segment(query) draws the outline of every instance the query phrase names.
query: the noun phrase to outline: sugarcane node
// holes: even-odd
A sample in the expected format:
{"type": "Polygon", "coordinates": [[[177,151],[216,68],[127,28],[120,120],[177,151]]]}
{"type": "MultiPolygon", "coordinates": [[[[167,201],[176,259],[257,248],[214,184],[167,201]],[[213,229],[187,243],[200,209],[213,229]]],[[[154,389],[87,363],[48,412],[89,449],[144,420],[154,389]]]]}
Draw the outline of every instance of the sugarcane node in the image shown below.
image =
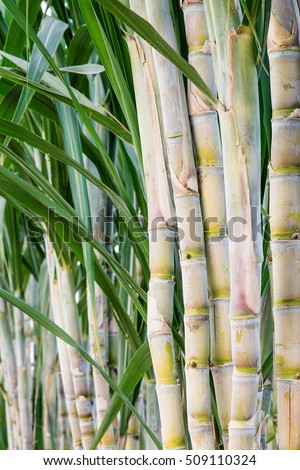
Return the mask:
{"type": "Polygon", "coordinates": [[[298,231],[295,231],[291,236],[290,238],[293,240],[299,239],[300,237],[300,235],[298,231]]]}
{"type": "Polygon", "coordinates": [[[189,367],[192,368],[197,368],[197,363],[194,361],[188,361],[186,365],[188,369],[189,367]]]}
{"type": "Polygon", "coordinates": [[[277,423],[277,413],[274,413],[273,418],[273,422],[276,423],[277,423]]]}
{"type": "Polygon", "coordinates": [[[192,257],[190,253],[186,253],[186,259],[191,259],[191,257],[192,257]]]}
{"type": "Polygon", "coordinates": [[[295,375],[295,379],[300,380],[300,372],[297,372],[295,375]]]}

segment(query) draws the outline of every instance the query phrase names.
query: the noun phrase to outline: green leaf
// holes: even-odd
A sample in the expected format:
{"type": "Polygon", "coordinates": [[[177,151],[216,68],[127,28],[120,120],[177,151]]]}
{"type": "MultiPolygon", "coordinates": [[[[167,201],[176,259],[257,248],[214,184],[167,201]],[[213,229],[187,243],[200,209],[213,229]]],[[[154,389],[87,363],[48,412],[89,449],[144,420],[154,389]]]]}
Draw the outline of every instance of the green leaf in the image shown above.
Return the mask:
{"type": "MultiPolygon", "coordinates": [[[[82,242],[89,242],[103,257],[114,272],[116,276],[133,301],[145,319],[146,314],[136,294],[140,295],[144,300],[146,297],[145,292],[138,286],[134,280],[122,265],[116,261],[100,243],[96,241],[88,231],[79,217],[75,218],[72,211],[67,212],[34,187],[5,168],[0,166],[0,194],[11,201],[25,207],[25,214],[28,209],[46,221],[59,235],[63,240],[67,240],[76,255],[80,261],[84,262],[82,252],[82,242]]],[[[96,263],[96,280],[105,292],[108,298],[112,301],[115,306],[116,317],[118,321],[123,327],[125,336],[130,339],[133,350],[140,346],[141,342],[129,317],[125,309],[119,299],[110,282],[99,263],[96,263]]]]}
{"type": "Polygon", "coordinates": [[[161,445],[160,443],[152,431],[147,425],[131,403],[125,394],[106,373],[77,342],[62,329],[48,318],[35,309],[16,297],[1,288],[0,289],[0,296],[5,300],[21,310],[53,334],[78,351],[86,361],[92,365],[99,372],[116,394],[129,408],[135,415],[143,427],[157,446],[161,449],[161,445]]]}
{"type": "MultiPolygon", "coordinates": [[[[17,55],[21,57],[26,41],[25,33],[16,21],[12,21],[9,30],[7,34],[5,43],[4,47],[4,51],[9,53],[12,52],[17,55]]],[[[28,22],[32,25],[37,17],[38,13],[40,9],[41,0],[30,0],[30,7],[28,10],[28,22]]],[[[18,0],[18,7],[25,15],[26,9],[26,4],[29,0],[18,0]]],[[[3,64],[5,66],[9,64],[9,60],[5,60],[3,64]]]]}
{"type": "MultiPolygon", "coordinates": [[[[27,78],[1,67],[0,68],[0,75],[10,81],[32,89],[44,95],[74,107],[74,104],[66,88],[57,77],[52,76],[50,73],[45,73],[42,82],[46,84],[47,87],[27,78]]],[[[78,100],[83,107],[88,117],[90,117],[120,138],[131,145],[132,145],[132,139],[128,130],[113,117],[104,114],[86,97],[75,89],[73,87],[72,89],[78,100]]],[[[4,53],[0,52],[1,55],[7,57],[19,67],[26,72],[26,61],[4,53]]],[[[50,109],[52,105],[50,101],[49,105],[50,109]]]]}
{"type": "MultiPolygon", "coordinates": [[[[129,396],[152,365],[150,351],[148,342],[145,342],[134,354],[129,362],[118,386],[126,396],[129,396]]],[[[97,433],[92,444],[91,449],[96,449],[98,444],[108,428],[115,418],[122,406],[122,400],[116,392],[111,399],[105,416],[97,433]]],[[[161,449],[161,445],[159,442],[158,448],[161,449]]]]}
{"type": "Polygon", "coordinates": [[[68,50],[67,61],[67,65],[69,66],[77,64],[82,64],[88,61],[92,53],[94,47],[86,25],[81,25],[76,32],[71,41],[68,50]]]}
{"type": "Polygon", "coordinates": [[[111,44],[108,39],[106,32],[98,19],[93,6],[91,0],[78,0],[85,21],[95,47],[98,53],[119,103],[127,122],[132,135],[134,144],[141,161],[141,156],[139,132],[138,126],[137,115],[133,98],[131,94],[119,63],[115,55],[111,44]]]}
{"type": "Polygon", "coordinates": [[[77,65],[62,67],[60,67],[60,71],[63,72],[67,72],[86,75],[102,73],[104,71],[104,67],[98,64],[94,64],[90,63],[89,64],[77,65]]]}
{"type": "MultiPolygon", "coordinates": [[[[121,21],[126,24],[146,41],[168,59],[192,82],[196,85],[210,103],[218,110],[222,105],[207,86],[194,67],[181,57],[160,35],[152,26],[151,24],[124,5],[117,0],[95,0],[108,10],[121,21]]],[[[85,0],[80,0],[81,2],[85,2],[85,0]]]]}
{"type": "MultiPolygon", "coordinates": [[[[125,197],[125,201],[113,191],[100,181],[91,173],[82,166],[72,159],[62,150],[23,127],[0,118],[0,134],[7,135],[14,139],[17,139],[27,143],[32,146],[60,161],[67,164],[75,169],[109,196],[116,208],[120,211],[124,218],[125,223],[137,217],[137,215],[129,200],[125,197]]],[[[146,239],[141,229],[137,225],[137,227],[132,228],[132,237],[139,244],[134,248],[143,250],[144,256],[147,256],[147,251],[144,245],[146,239]]],[[[142,263],[144,264],[145,260],[141,259],[142,263]]],[[[130,224],[128,229],[130,230],[131,224],[130,224]]]]}
{"type": "MultiPolygon", "coordinates": [[[[12,0],[3,0],[3,2],[13,17],[25,31],[27,31],[29,36],[34,42],[43,54],[49,64],[66,87],[79,114],[83,122],[96,144],[102,156],[106,161],[108,165],[112,165],[110,168],[112,173],[113,174],[117,184],[122,185],[121,179],[111,162],[110,158],[107,154],[102,142],[94,128],[91,124],[77,98],[69,85],[65,79],[41,41],[31,26],[27,24],[26,19],[22,13],[18,10],[12,0]]],[[[125,196],[124,192],[123,196],[125,196]]]]}
{"type": "MultiPolygon", "coordinates": [[[[46,17],[43,21],[38,36],[40,40],[44,45],[50,56],[53,55],[57,48],[68,25],[58,20],[51,17],[46,17]]],[[[30,62],[28,68],[28,78],[34,81],[39,82],[47,68],[47,62],[35,44],[33,48],[30,62]]],[[[23,89],[22,93],[14,114],[13,121],[19,123],[22,118],[25,111],[34,94],[34,90],[27,90],[23,89]]]]}

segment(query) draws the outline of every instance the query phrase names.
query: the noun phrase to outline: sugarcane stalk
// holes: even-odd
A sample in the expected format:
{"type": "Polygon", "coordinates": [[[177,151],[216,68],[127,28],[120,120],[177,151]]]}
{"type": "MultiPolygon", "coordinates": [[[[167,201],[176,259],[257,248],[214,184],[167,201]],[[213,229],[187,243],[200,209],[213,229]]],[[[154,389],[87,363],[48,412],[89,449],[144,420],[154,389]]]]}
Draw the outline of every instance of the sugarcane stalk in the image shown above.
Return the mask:
{"type": "MultiPolygon", "coordinates": [[[[76,404],[76,399],[71,371],[68,349],[67,344],[58,338],[57,339],[57,343],[58,355],[62,381],[66,403],[72,439],[73,450],[82,450],[82,443],[81,430],[79,424],[79,419],[76,404]]],[[[45,242],[48,272],[49,276],[50,294],[51,305],[55,323],[59,326],[64,329],[64,318],[61,301],[59,288],[57,279],[54,278],[55,266],[55,255],[54,250],[50,243],[49,239],[46,237],[45,242]]]]}
{"type": "Polygon", "coordinates": [[[18,387],[16,367],[16,362],[11,331],[9,324],[5,307],[5,303],[1,297],[0,302],[0,350],[7,393],[7,416],[9,417],[11,432],[11,449],[22,449],[20,422],[18,396],[18,387]]]}
{"type": "MultiPolygon", "coordinates": [[[[153,380],[146,380],[146,421],[151,430],[155,433],[158,438],[160,438],[160,420],[158,404],[155,381],[153,380]]],[[[150,437],[147,434],[146,441],[146,450],[156,450],[157,448],[150,437]]]]}
{"type": "MultiPolygon", "coordinates": [[[[186,384],[188,423],[193,449],[214,449],[214,444],[211,411],[209,376],[209,357],[210,353],[209,334],[209,311],[206,266],[203,227],[196,171],[192,146],[191,134],[183,83],[182,76],[178,69],[160,54],[153,49],[153,57],[158,86],[157,98],[161,103],[161,113],[175,205],[179,236],[180,258],[183,286],[185,336],[186,384]]],[[[162,2],[158,0],[146,0],[146,5],[148,20],[174,49],[178,49],[171,15],[170,2],[162,2]]]]}
{"type": "MultiPolygon", "coordinates": [[[[226,218],[222,148],[217,113],[212,106],[204,102],[198,90],[192,83],[188,81],[188,103],[191,126],[195,149],[196,164],[204,225],[205,242],[210,310],[211,349],[210,357],[211,369],[213,376],[219,417],[222,428],[222,433],[224,448],[228,447],[228,425],[230,420],[232,363],[229,312],[229,299],[230,295],[229,276],[228,238],[225,232],[226,218]]],[[[210,46],[203,2],[202,0],[183,0],[181,4],[183,9],[187,42],[189,50],[188,60],[195,68],[213,93],[217,95],[210,46]]]]}
{"type": "Polygon", "coordinates": [[[268,39],[268,49],[270,68],[272,110],[272,135],[270,177],[270,214],[273,286],[273,307],[275,339],[277,414],[278,449],[300,449],[300,422],[298,418],[300,411],[300,328],[299,316],[300,298],[300,210],[299,206],[300,196],[300,78],[299,74],[300,64],[300,44],[299,33],[300,29],[299,2],[291,0],[284,2],[273,0],[271,14],[268,39]]]}
{"type": "MultiPolygon", "coordinates": [[[[128,424],[127,433],[126,439],[125,450],[140,450],[140,439],[141,427],[139,422],[134,414],[131,414],[128,424]]],[[[144,403],[143,396],[142,392],[140,392],[136,401],[135,402],[135,407],[141,416],[143,413],[143,409],[144,403]]]]}
{"type": "Polygon", "coordinates": [[[44,448],[49,450],[56,448],[57,441],[55,440],[56,434],[56,425],[57,421],[56,410],[56,398],[57,394],[56,379],[56,363],[57,349],[55,336],[47,331],[44,331],[43,352],[43,425],[43,436],[44,448]]]}
{"type": "MultiPolygon", "coordinates": [[[[36,338],[34,332],[35,332],[33,320],[27,315],[25,313],[24,318],[24,328],[25,340],[26,358],[28,365],[28,376],[29,380],[28,389],[29,396],[33,396],[36,377],[36,372],[35,361],[37,350],[36,338]]],[[[28,282],[25,293],[25,299],[28,304],[35,308],[37,307],[38,287],[38,281],[31,274],[28,282]]]]}
{"type": "MultiPolygon", "coordinates": [[[[104,319],[99,311],[101,312],[101,289],[95,286],[96,300],[97,311],[98,313],[97,317],[96,330],[98,334],[98,342],[99,340],[98,348],[95,339],[95,331],[93,327],[91,316],[91,308],[89,308],[89,298],[88,301],[89,321],[89,328],[90,348],[91,356],[106,370],[106,350],[107,344],[105,344],[104,339],[106,336],[105,330],[107,330],[104,325],[106,319],[104,319]]],[[[97,423],[97,427],[99,428],[105,416],[110,398],[109,388],[108,384],[98,371],[93,368],[93,375],[96,405],[97,423]]],[[[104,435],[101,441],[102,449],[115,449],[115,439],[113,425],[112,424],[104,435]]]]}
{"type": "Polygon", "coordinates": [[[57,421],[58,449],[61,450],[68,450],[71,448],[70,435],[70,428],[68,420],[68,413],[64,391],[64,388],[61,375],[60,368],[57,372],[57,393],[58,391],[57,398],[57,409],[58,423],[57,421]]]}
{"type": "MultiPolygon", "coordinates": [[[[81,433],[82,443],[84,449],[88,449],[93,441],[94,433],[94,427],[91,402],[89,396],[87,370],[86,365],[80,353],[73,348],[68,347],[68,353],[76,400],[76,405],[81,433]]],[[[60,299],[63,311],[64,330],[74,339],[80,344],[81,338],[79,324],[79,320],[75,298],[74,286],[71,267],[66,264],[60,265],[57,261],[56,266],[58,281],[60,299]]]]}
{"type": "MultiPolygon", "coordinates": [[[[106,296],[101,288],[95,282],[95,302],[96,306],[95,319],[89,295],[89,289],[87,286],[88,298],[89,337],[91,356],[107,371],[108,349],[108,308],[106,296]]],[[[105,216],[107,213],[107,196],[87,180],[87,189],[89,198],[90,210],[93,222],[92,227],[94,237],[105,247],[107,227],[105,224],[105,216]]],[[[97,370],[93,367],[93,373],[96,407],[96,415],[97,427],[99,428],[105,416],[110,398],[109,386],[105,380],[97,370]]],[[[105,90],[100,76],[98,75],[90,83],[90,89],[92,100],[97,106],[103,102],[105,97],[105,90]]],[[[115,439],[113,425],[110,426],[102,438],[101,443],[103,449],[115,449],[115,439]]],[[[98,134],[101,138],[102,142],[107,144],[108,136],[107,130],[102,126],[95,124],[96,129],[98,134]]],[[[89,159],[85,158],[85,166],[96,176],[98,176],[98,171],[89,159]]],[[[104,265],[103,260],[97,251],[96,256],[99,262],[104,265]]]]}
{"type": "MultiPolygon", "coordinates": [[[[177,375],[175,364],[174,342],[171,328],[173,315],[173,298],[174,286],[173,273],[174,251],[173,235],[167,223],[173,213],[170,198],[168,181],[166,173],[163,145],[150,65],[144,49],[148,47],[136,36],[128,36],[128,42],[132,66],[141,142],[148,203],[148,226],[150,257],[150,266],[151,278],[149,284],[147,311],[147,331],[156,383],[156,388],[159,406],[162,431],[162,441],[165,449],[180,449],[185,448],[185,438],[181,400],[181,388],[177,375]]],[[[131,9],[144,8],[144,2],[130,2],[131,9]]]]}
{"type": "Polygon", "coordinates": [[[13,450],[15,448],[14,441],[13,432],[12,427],[13,429],[13,424],[11,416],[11,410],[10,408],[7,400],[5,400],[5,412],[7,417],[6,422],[7,435],[8,447],[9,450],[13,450]]]}
{"type": "Polygon", "coordinates": [[[215,48],[213,59],[216,72],[219,98],[225,108],[219,112],[223,152],[226,209],[229,237],[230,295],[230,311],[233,369],[231,417],[229,428],[229,449],[253,449],[256,430],[256,417],[259,407],[258,393],[261,355],[260,350],[260,317],[261,301],[260,297],[262,252],[262,242],[260,230],[260,125],[257,74],[255,62],[253,33],[250,26],[240,25],[239,2],[223,0],[204,0],[210,39],[215,48]]]}
{"type": "Polygon", "coordinates": [[[27,450],[33,450],[33,441],[31,403],[29,394],[28,371],[26,357],[25,339],[24,330],[24,314],[18,308],[14,307],[13,310],[14,317],[15,339],[16,362],[18,390],[18,398],[20,418],[20,426],[22,441],[22,449],[27,450]]]}

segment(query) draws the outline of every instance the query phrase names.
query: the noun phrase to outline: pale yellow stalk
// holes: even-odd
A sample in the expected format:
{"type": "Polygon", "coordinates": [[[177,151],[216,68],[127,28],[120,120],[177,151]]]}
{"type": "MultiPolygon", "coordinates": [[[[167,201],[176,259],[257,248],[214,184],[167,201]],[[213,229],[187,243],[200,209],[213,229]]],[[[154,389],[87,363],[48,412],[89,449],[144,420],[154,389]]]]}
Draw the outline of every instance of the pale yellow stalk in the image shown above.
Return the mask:
{"type": "MultiPolygon", "coordinates": [[[[208,294],[203,229],[196,171],[193,152],[190,127],[182,76],[178,69],[159,53],[153,49],[153,57],[157,82],[157,98],[161,104],[161,113],[169,166],[173,191],[179,236],[180,257],[183,287],[185,335],[186,384],[188,421],[189,431],[194,449],[214,449],[213,431],[211,417],[209,373],[209,313],[208,294]]],[[[171,13],[171,5],[169,1],[151,0],[146,0],[147,17],[149,21],[159,33],[173,48],[177,49],[175,34],[171,13]]]]}
{"type": "MultiPolygon", "coordinates": [[[[44,449],[49,450],[55,450],[57,442],[52,442],[53,436],[51,436],[51,427],[54,432],[56,426],[57,419],[56,410],[56,395],[57,391],[56,376],[56,361],[57,349],[55,336],[46,329],[43,333],[43,439],[44,449]]],[[[52,315],[49,316],[52,320],[52,315]]]]}
{"type": "MultiPolygon", "coordinates": [[[[173,298],[174,282],[173,278],[174,246],[172,232],[166,223],[172,214],[172,209],[166,172],[163,147],[157,110],[156,99],[153,88],[153,78],[151,74],[151,66],[143,48],[147,46],[140,41],[138,37],[134,36],[128,39],[133,74],[141,140],[148,204],[148,228],[150,248],[150,266],[151,278],[149,286],[147,311],[148,317],[148,337],[156,381],[156,387],[159,405],[162,430],[162,441],[165,449],[181,449],[185,447],[185,440],[182,408],[181,403],[181,387],[176,373],[173,337],[171,328],[173,313],[173,298]]],[[[143,2],[130,2],[132,9],[144,7],[143,2]]]]}
{"type": "Polygon", "coordinates": [[[284,2],[273,0],[271,14],[268,40],[273,118],[272,123],[272,139],[270,177],[270,213],[272,262],[273,266],[273,307],[275,334],[276,380],[277,392],[277,421],[278,445],[281,450],[300,449],[300,320],[299,316],[300,302],[300,136],[300,54],[299,40],[300,22],[299,2],[290,0],[284,2]]]}
{"type": "Polygon", "coordinates": [[[58,450],[68,450],[71,448],[70,444],[70,428],[68,420],[68,410],[66,405],[66,401],[65,397],[64,390],[60,369],[57,372],[57,388],[58,392],[57,399],[58,402],[57,407],[58,423],[57,421],[58,439],[58,450]]]}
{"type": "MultiPolygon", "coordinates": [[[[160,420],[156,390],[155,381],[153,380],[147,380],[145,384],[146,392],[146,421],[148,425],[158,438],[160,438],[160,420]]],[[[152,439],[151,439],[147,433],[146,440],[146,450],[156,450],[157,448],[152,439]]]]}
{"type": "MultiPolygon", "coordinates": [[[[196,163],[204,224],[205,241],[210,308],[211,353],[210,358],[211,369],[213,376],[219,417],[222,428],[222,433],[224,448],[228,447],[228,426],[230,418],[232,361],[229,313],[229,275],[228,238],[225,232],[226,218],[222,150],[217,112],[202,100],[198,88],[188,81],[188,100],[190,120],[195,149],[196,163]]],[[[214,76],[213,65],[203,2],[202,0],[182,0],[187,42],[189,51],[188,59],[215,95],[217,94],[214,76]]]]}
{"type": "Polygon", "coordinates": [[[20,422],[20,426],[22,441],[22,450],[34,450],[33,440],[32,415],[31,401],[29,397],[29,379],[28,381],[29,370],[26,358],[26,347],[24,329],[24,313],[16,307],[13,307],[14,324],[15,334],[15,343],[16,363],[18,390],[18,398],[20,422]]]}
{"type": "Polygon", "coordinates": [[[258,83],[254,51],[254,40],[251,27],[240,25],[240,13],[239,2],[231,0],[204,0],[208,21],[210,40],[214,46],[213,59],[216,73],[219,98],[225,108],[219,112],[223,152],[226,209],[229,237],[230,288],[230,315],[233,362],[234,366],[232,387],[231,418],[229,428],[229,449],[254,449],[257,418],[260,406],[258,394],[261,356],[260,347],[260,321],[261,301],[260,297],[262,252],[262,239],[259,227],[261,218],[260,209],[260,128],[258,83]]]}
{"type": "Polygon", "coordinates": [[[3,372],[4,382],[7,394],[6,406],[7,414],[7,422],[10,423],[9,428],[11,432],[10,437],[10,449],[22,449],[19,408],[16,363],[12,337],[8,319],[4,300],[0,297],[0,349],[3,372]]]}
{"type": "MultiPolygon", "coordinates": [[[[73,348],[68,346],[68,353],[76,400],[76,405],[80,426],[83,449],[89,449],[94,437],[94,425],[92,412],[92,408],[89,395],[88,386],[87,368],[83,358],[79,352],[73,348]]],[[[76,342],[81,343],[81,339],[79,323],[79,319],[75,297],[73,278],[71,267],[65,264],[61,265],[56,260],[56,269],[58,280],[59,294],[63,312],[64,329],[76,342]]]]}
{"type": "MultiPolygon", "coordinates": [[[[125,450],[140,450],[140,438],[141,428],[140,423],[135,415],[131,414],[128,424],[126,440],[125,450]]],[[[143,408],[144,404],[143,396],[142,392],[140,392],[134,406],[140,415],[143,415],[143,408]]]]}

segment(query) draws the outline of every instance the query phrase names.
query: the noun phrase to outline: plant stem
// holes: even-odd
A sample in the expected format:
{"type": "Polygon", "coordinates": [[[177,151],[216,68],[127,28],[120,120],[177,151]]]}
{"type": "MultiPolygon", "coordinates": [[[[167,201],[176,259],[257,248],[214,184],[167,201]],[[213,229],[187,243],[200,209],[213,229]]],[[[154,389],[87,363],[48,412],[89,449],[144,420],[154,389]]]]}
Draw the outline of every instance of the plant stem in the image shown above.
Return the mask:
{"type": "Polygon", "coordinates": [[[300,407],[300,325],[299,318],[300,296],[300,206],[300,161],[299,157],[300,133],[300,82],[299,78],[300,60],[299,33],[300,28],[299,17],[299,3],[289,0],[283,3],[277,0],[273,0],[271,14],[268,40],[273,118],[272,123],[272,136],[270,178],[270,214],[272,262],[273,266],[273,307],[275,338],[276,384],[277,406],[278,417],[277,421],[278,445],[280,450],[291,449],[300,449],[300,422],[298,418],[300,407]]]}
{"type": "Polygon", "coordinates": [[[223,0],[204,0],[205,7],[209,21],[209,31],[210,39],[216,46],[213,58],[216,67],[218,91],[220,99],[224,106],[224,111],[220,112],[220,122],[223,150],[226,208],[229,237],[230,289],[230,315],[233,363],[234,365],[232,391],[231,419],[229,427],[229,449],[253,449],[257,415],[259,411],[258,393],[261,356],[260,347],[260,317],[261,301],[260,297],[262,252],[262,239],[260,231],[261,216],[260,211],[260,125],[257,74],[255,63],[253,34],[250,27],[240,26],[238,2],[223,0]]]}
{"type": "MultiPolygon", "coordinates": [[[[228,448],[228,426],[230,418],[232,370],[231,339],[230,335],[229,306],[230,289],[229,282],[228,238],[225,232],[226,217],[223,163],[221,141],[217,113],[213,108],[204,103],[196,87],[189,81],[188,86],[188,101],[191,126],[195,149],[198,180],[204,224],[205,241],[210,309],[211,354],[210,355],[211,369],[213,377],[219,417],[222,427],[223,447],[228,448]]],[[[215,95],[217,95],[214,76],[210,45],[208,39],[208,33],[203,2],[202,0],[184,0],[182,4],[189,52],[188,59],[215,95]]]]}

